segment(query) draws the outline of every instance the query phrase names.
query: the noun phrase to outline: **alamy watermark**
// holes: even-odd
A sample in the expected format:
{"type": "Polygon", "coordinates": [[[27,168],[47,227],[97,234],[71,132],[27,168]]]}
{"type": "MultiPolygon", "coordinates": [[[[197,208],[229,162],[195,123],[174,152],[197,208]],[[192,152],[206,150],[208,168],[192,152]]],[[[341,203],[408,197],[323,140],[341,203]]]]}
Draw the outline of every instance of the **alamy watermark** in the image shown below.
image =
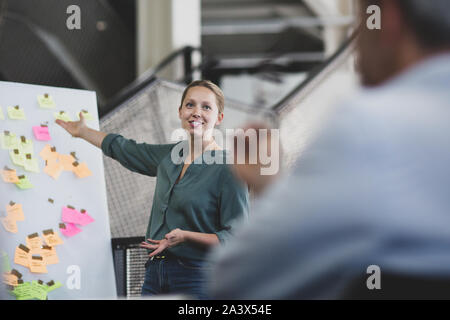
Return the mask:
{"type": "Polygon", "coordinates": [[[79,6],[75,5],[71,5],[67,7],[66,12],[69,15],[66,21],[66,25],[69,30],[80,30],[81,28],[81,10],[79,6]]]}

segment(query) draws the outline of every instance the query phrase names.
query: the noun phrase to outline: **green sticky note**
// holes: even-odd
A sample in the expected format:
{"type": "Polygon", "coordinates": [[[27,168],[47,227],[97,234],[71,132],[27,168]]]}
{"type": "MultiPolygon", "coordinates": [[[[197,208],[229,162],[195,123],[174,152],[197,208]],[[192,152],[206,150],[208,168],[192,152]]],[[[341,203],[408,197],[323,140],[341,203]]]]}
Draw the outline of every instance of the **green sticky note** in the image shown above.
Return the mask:
{"type": "Polygon", "coordinates": [[[18,285],[12,290],[12,294],[15,296],[17,300],[30,300],[35,299],[33,290],[32,286],[30,282],[25,282],[18,285]]]}
{"type": "Polygon", "coordinates": [[[10,157],[13,163],[18,166],[24,166],[25,162],[25,155],[22,153],[21,153],[19,149],[9,150],[10,157]]]}
{"type": "Polygon", "coordinates": [[[0,108],[0,120],[4,120],[5,119],[4,116],[3,111],[1,105],[0,108]]]}
{"type": "Polygon", "coordinates": [[[59,288],[63,286],[62,285],[61,282],[57,281],[56,282],[52,281],[47,283],[46,288],[47,292],[50,292],[59,288]]]}
{"type": "Polygon", "coordinates": [[[34,187],[31,183],[26,176],[19,176],[19,182],[15,184],[20,189],[24,190],[26,189],[30,189],[34,187]]]}
{"type": "Polygon", "coordinates": [[[7,112],[10,119],[17,120],[22,120],[26,119],[24,110],[18,106],[10,106],[7,108],[7,112]]]}
{"type": "Polygon", "coordinates": [[[7,149],[11,150],[13,149],[17,149],[19,145],[19,141],[14,133],[12,133],[8,131],[4,131],[2,132],[1,133],[0,139],[1,141],[1,145],[3,149],[7,149]]]}
{"type": "Polygon", "coordinates": [[[9,263],[9,258],[6,252],[2,251],[1,250],[2,262],[2,272],[10,272],[11,270],[10,261],[9,263]]]}
{"type": "Polygon", "coordinates": [[[34,152],[33,143],[31,139],[27,139],[23,137],[19,137],[21,138],[17,140],[19,141],[18,145],[18,149],[24,154],[33,154],[34,152]]]}
{"type": "Polygon", "coordinates": [[[36,173],[40,173],[40,171],[37,159],[33,158],[30,154],[27,154],[31,156],[28,159],[26,154],[24,158],[24,169],[27,171],[36,173]]]}
{"type": "Polygon", "coordinates": [[[47,298],[47,286],[44,284],[39,284],[39,282],[37,281],[32,281],[31,286],[32,293],[35,299],[42,300],[46,300],[47,298]]]}
{"type": "Polygon", "coordinates": [[[41,108],[48,109],[53,109],[57,106],[56,105],[51,96],[47,94],[43,94],[45,95],[38,95],[37,97],[38,103],[41,108]]]}
{"type": "Polygon", "coordinates": [[[86,110],[82,110],[78,113],[77,114],[77,120],[81,120],[80,119],[79,113],[81,112],[85,120],[94,120],[94,117],[86,110]]]}
{"type": "Polygon", "coordinates": [[[68,121],[72,121],[68,114],[66,112],[62,111],[54,113],[55,118],[58,119],[68,122],[68,121]]]}

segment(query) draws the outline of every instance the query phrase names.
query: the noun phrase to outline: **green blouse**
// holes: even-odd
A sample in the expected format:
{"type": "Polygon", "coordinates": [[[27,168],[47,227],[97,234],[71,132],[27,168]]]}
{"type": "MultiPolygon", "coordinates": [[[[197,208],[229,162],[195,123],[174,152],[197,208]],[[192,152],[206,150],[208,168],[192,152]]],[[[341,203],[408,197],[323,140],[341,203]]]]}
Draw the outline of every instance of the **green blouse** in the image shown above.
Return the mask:
{"type": "MultiPolygon", "coordinates": [[[[103,141],[101,147],[105,155],[118,161],[125,167],[134,172],[158,178],[157,179],[151,214],[146,234],[146,239],[151,238],[157,240],[163,239],[166,234],[176,228],[196,232],[216,234],[221,243],[225,242],[232,234],[233,225],[242,219],[248,219],[248,188],[234,177],[229,165],[225,164],[226,151],[220,150],[208,150],[202,156],[223,157],[222,164],[215,163],[210,164],[201,157],[196,159],[187,169],[181,180],[176,183],[184,164],[182,160],[177,163],[173,162],[171,156],[172,149],[178,144],[153,145],[144,143],[138,143],[116,134],[108,134],[103,141]],[[221,152],[220,156],[214,152],[221,152]],[[201,159],[201,163],[195,164],[201,159]]],[[[191,242],[186,242],[166,250],[179,257],[204,260],[208,248],[191,242]]],[[[187,143],[185,140],[179,143],[187,143]]],[[[182,157],[182,151],[178,154],[182,157]]],[[[176,150],[180,149],[180,144],[176,150]]]]}

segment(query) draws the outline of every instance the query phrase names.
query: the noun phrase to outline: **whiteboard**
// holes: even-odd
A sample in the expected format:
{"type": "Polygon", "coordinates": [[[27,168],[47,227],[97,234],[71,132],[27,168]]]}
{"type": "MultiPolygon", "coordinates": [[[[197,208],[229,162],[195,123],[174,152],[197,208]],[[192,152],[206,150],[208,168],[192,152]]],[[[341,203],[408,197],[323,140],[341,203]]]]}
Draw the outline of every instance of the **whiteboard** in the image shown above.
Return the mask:
{"type": "MultiPolygon", "coordinates": [[[[73,138],[62,128],[55,123],[54,113],[63,110],[74,120],[78,119],[75,115],[85,108],[94,118],[86,123],[90,127],[99,131],[99,123],[95,92],[90,91],[6,82],[0,82],[0,104],[5,119],[0,121],[0,132],[9,131],[18,137],[23,136],[33,141],[34,155],[38,160],[40,173],[31,173],[12,163],[8,150],[0,149],[0,168],[8,167],[17,170],[18,175],[25,174],[33,184],[34,188],[22,191],[14,184],[4,182],[0,179],[0,216],[6,216],[6,206],[11,200],[22,205],[26,220],[17,222],[18,230],[16,234],[8,232],[0,224],[0,249],[7,253],[11,267],[22,273],[24,282],[40,279],[46,283],[52,280],[61,282],[62,286],[48,294],[48,299],[116,299],[116,290],[107,204],[102,151],[81,139],[73,138]],[[36,232],[42,237],[42,230],[53,229],[63,239],[64,244],[55,246],[60,263],[47,266],[48,274],[32,274],[29,269],[13,262],[16,247],[20,244],[26,245],[26,237],[36,232]],[[63,171],[57,180],[44,173],[45,161],[38,155],[47,143],[56,147],[57,153],[66,154],[75,153],[80,162],[86,162],[93,175],[83,178],[77,178],[73,172],[63,171]],[[79,211],[84,208],[95,221],[85,226],[76,226],[83,230],[72,237],[66,237],[59,231],[62,215],[62,208],[69,204],[79,211]],[[36,140],[31,128],[47,121],[51,138],[49,142],[36,140]],[[7,113],[7,107],[17,105],[24,109],[27,120],[10,120],[7,113]],[[52,97],[56,105],[56,109],[43,109],[39,107],[37,97],[46,93],[52,97]],[[54,203],[48,202],[49,198],[53,199],[54,203]]],[[[7,299],[12,297],[2,287],[0,298],[7,299]]]]}

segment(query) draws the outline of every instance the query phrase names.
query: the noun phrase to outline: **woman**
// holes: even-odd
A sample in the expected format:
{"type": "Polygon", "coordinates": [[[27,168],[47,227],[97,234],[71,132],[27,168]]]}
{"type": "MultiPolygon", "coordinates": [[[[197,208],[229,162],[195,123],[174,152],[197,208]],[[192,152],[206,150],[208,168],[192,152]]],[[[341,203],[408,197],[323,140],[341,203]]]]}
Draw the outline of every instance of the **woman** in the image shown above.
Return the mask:
{"type": "Polygon", "coordinates": [[[207,80],[193,81],[184,91],[178,112],[182,128],[189,133],[189,139],[176,144],[158,145],[140,144],[116,134],[108,134],[91,129],[85,125],[82,113],[78,122],[55,121],[75,137],[79,137],[102,149],[105,155],[117,160],[128,169],[143,174],[157,177],[154,199],[146,236],[147,242],[141,243],[141,247],[148,249],[150,253],[146,266],[146,273],[142,291],[143,296],[165,293],[179,293],[202,299],[206,298],[206,286],[204,272],[208,267],[206,256],[209,248],[225,241],[230,237],[233,224],[242,218],[247,218],[248,202],[247,188],[235,179],[228,165],[215,163],[207,165],[202,159],[207,156],[212,157],[222,156],[225,162],[226,154],[215,141],[211,132],[223,120],[224,98],[221,89],[207,80]],[[184,147],[179,154],[184,161],[177,163],[173,161],[172,150],[178,150],[182,143],[184,147]]]}

